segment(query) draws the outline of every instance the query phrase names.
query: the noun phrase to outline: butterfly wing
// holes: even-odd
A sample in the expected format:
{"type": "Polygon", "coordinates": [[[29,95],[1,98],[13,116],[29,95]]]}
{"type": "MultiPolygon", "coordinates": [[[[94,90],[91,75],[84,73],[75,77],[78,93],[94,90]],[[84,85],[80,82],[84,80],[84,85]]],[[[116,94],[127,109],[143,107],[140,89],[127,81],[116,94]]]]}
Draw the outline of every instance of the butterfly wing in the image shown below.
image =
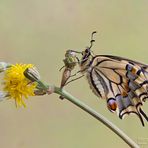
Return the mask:
{"type": "Polygon", "coordinates": [[[95,94],[98,96],[106,99],[108,108],[110,111],[114,112],[116,111],[118,115],[121,119],[126,115],[132,113],[133,113],[137,114],[140,119],[142,123],[142,125],[144,125],[143,118],[142,120],[142,115],[144,116],[147,121],[148,121],[148,117],[146,115],[142,110],[141,107],[148,97],[148,66],[144,64],[138,62],[123,58],[114,56],[102,55],[98,55],[93,58],[87,73],[88,82],[90,83],[90,86],[95,94]]]}

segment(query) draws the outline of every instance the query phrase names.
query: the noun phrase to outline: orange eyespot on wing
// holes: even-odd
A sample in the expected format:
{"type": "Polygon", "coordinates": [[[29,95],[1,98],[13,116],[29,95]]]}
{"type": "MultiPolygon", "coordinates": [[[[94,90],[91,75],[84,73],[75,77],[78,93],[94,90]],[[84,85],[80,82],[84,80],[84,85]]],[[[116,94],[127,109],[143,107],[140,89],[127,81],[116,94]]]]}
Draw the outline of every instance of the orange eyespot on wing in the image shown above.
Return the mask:
{"type": "Polygon", "coordinates": [[[117,108],[117,104],[115,99],[114,98],[110,98],[109,100],[108,98],[107,105],[108,109],[112,112],[115,112],[117,108]]]}

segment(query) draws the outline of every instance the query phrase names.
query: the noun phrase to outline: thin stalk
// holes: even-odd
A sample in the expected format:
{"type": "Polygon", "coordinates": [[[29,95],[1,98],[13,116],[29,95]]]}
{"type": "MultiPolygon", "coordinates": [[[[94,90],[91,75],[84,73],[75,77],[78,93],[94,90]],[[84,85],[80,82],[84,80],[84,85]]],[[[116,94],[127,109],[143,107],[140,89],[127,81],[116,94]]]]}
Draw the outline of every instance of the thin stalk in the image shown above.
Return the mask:
{"type": "Polygon", "coordinates": [[[68,100],[83,110],[88,113],[102,123],[106,126],[111,130],[123,140],[132,148],[141,148],[131,139],[121,130],[111,122],[103,116],[91,108],[87,105],[85,104],[81,101],[70,94],[64,90],[60,88],[56,87],[55,86],[54,93],[60,94],[59,95],[64,97],[64,98],[68,100]]]}

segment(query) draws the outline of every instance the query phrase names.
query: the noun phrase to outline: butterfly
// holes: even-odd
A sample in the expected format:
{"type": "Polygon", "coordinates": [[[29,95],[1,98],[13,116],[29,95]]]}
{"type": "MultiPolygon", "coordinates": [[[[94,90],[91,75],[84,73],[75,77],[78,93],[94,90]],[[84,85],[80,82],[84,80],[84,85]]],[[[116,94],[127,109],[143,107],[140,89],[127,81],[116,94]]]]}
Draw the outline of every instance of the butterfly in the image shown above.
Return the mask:
{"type": "Polygon", "coordinates": [[[108,55],[96,55],[94,56],[91,50],[94,41],[93,36],[96,32],[93,32],[91,36],[91,43],[90,47],[87,47],[82,53],[81,51],[82,56],[80,60],[78,60],[78,63],[80,67],[80,72],[84,75],[85,75],[92,90],[95,95],[106,100],[107,106],[108,109],[112,112],[116,112],[120,119],[122,119],[127,115],[132,114],[130,113],[136,114],[139,118],[143,126],[144,126],[144,122],[143,117],[148,121],[148,117],[141,107],[148,97],[148,65],[132,60],[125,58],[116,56],[108,55]]]}

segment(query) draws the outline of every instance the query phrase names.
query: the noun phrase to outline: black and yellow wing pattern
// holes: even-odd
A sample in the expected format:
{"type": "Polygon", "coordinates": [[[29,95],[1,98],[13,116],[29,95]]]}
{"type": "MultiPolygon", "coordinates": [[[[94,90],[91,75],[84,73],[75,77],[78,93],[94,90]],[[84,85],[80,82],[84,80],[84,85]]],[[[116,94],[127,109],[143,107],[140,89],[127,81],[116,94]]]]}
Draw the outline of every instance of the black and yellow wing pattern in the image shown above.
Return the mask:
{"type": "Polygon", "coordinates": [[[133,113],[137,115],[141,121],[141,122],[144,127],[144,122],[142,116],[148,121],[148,118],[144,112],[141,108],[144,102],[147,100],[148,96],[148,65],[124,58],[116,56],[106,55],[97,55],[93,57],[91,58],[93,59],[87,58],[91,55],[86,54],[88,55],[83,56],[80,66],[84,74],[85,72],[91,88],[94,93],[99,97],[106,99],[108,109],[112,112],[117,112],[118,116],[122,119],[126,115],[133,113]],[[83,60],[86,59],[88,60],[83,60]]]}

